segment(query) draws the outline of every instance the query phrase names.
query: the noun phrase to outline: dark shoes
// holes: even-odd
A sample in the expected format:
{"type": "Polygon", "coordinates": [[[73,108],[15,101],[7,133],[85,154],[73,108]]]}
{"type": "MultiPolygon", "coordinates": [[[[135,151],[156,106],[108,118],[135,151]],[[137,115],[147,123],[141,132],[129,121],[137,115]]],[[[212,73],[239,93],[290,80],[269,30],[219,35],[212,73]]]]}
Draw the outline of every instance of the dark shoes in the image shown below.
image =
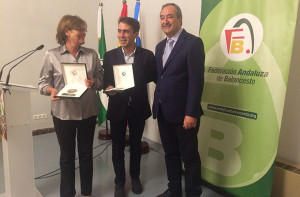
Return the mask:
{"type": "Polygon", "coordinates": [[[156,197],[171,197],[172,196],[170,191],[168,190],[166,190],[166,191],[156,197]]]}
{"type": "Polygon", "coordinates": [[[182,193],[181,192],[179,193],[173,194],[173,196],[169,190],[168,188],[166,191],[156,197],[182,197],[182,193]]]}
{"type": "Polygon", "coordinates": [[[115,185],[115,188],[114,197],[126,197],[124,187],[125,186],[121,186],[115,185]]]}
{"type": "Polygon", "coordinates": [[[131,177],[132,191],[133,193],[138,194],[142,193],[142,185],[140,180],[139,177],[135,178],[131,177]]]}
{"type": "MultiPolygon", "coordinates": [[[[133,193],[138,194],[142,193],[142,186],[141,182],[139,178],[131,178],[132,190],[133,193]]],[[[115,185],[115,188],[114,197],[126,197],[125,192],[124,186],[121,186],[115,185]]]]}

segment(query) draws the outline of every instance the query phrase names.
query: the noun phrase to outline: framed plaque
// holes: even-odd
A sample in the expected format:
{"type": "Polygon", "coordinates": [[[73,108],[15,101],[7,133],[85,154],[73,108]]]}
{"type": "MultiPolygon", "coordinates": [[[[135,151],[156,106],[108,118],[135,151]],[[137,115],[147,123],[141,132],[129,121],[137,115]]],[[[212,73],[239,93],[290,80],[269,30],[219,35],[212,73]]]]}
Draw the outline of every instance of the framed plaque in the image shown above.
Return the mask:
{"type": "Polygon", "coordinates": [[[102,92],[107,93],[114,93],[123,92],[123,91],[133,87],[135,86],[134,79],[132,64],[122,64],[118,65],[113,65],[113,70],[115,85],[115,87],[109,90],[105,90],[102,92]]]}
{"type": "Polygon", "coordinates": [[[61,68],[65,84],[64,88],[60,90],[56,96],[62,98],[80,98],[84,93],[87,89],[86,85],[85,84],[85,80],[87,77],[86,63],[61,63],[61,68]]]}

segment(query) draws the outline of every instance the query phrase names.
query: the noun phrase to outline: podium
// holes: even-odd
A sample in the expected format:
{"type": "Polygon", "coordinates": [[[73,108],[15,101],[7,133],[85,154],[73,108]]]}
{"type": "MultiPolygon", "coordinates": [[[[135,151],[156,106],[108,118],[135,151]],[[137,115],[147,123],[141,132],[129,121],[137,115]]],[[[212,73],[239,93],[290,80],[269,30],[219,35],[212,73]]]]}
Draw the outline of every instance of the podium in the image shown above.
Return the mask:
{"type": "Polygon", "coordinates": [[[41,193],[35,188],[34,171],[33,142],[31,124],[31,92],[37,89],[33,87],[14,84],[10,84],[9,86],[1,85],[1,99],[0,103],[2,107],[1,110],[1,132],[3,151],[4,177],[5,179],[5,193],[0,194],[0,197],[42,197],[41,193]]]}

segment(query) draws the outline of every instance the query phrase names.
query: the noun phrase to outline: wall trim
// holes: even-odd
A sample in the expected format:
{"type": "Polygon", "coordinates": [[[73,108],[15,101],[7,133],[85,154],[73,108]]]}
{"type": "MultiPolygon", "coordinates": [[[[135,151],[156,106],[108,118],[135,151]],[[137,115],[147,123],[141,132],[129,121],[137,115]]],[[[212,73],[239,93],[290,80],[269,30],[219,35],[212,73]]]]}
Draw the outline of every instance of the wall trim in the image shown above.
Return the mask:
{"type": "Polygon", "coordinates": [[[55,130],[54,127],[50,127],[52,128],[46,128],[33,130],[32,133],[33,136],[39,135],[51,133],[56,131],[55,130]]]}

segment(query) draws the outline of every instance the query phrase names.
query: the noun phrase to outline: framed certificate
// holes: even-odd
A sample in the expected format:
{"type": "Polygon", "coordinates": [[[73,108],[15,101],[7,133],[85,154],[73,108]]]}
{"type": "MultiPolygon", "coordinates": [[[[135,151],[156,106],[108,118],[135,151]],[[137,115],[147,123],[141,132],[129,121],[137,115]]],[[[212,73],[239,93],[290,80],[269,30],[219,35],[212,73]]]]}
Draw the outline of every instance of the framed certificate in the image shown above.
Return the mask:
{"type": "Polygon", "coordinates": [[[106,93],[110,93],[123,92],[123,91],[133,87],[135,86],[134,79],[132,64],[122,64],[120,65],[113,65],[113,71],[115,84],[115,88],[113,88],[109,90],[105,90],[102,92],[106,93]]]}
{"type": "Polygon", "coordinates": [[[66,98],[80,98],[87,89],[87,88],[85,84],[85,80],[87,77],[86,63],[61,63],[61,68],[65,84],[65,87],[58,92],[57,97],[66,98]]]}

